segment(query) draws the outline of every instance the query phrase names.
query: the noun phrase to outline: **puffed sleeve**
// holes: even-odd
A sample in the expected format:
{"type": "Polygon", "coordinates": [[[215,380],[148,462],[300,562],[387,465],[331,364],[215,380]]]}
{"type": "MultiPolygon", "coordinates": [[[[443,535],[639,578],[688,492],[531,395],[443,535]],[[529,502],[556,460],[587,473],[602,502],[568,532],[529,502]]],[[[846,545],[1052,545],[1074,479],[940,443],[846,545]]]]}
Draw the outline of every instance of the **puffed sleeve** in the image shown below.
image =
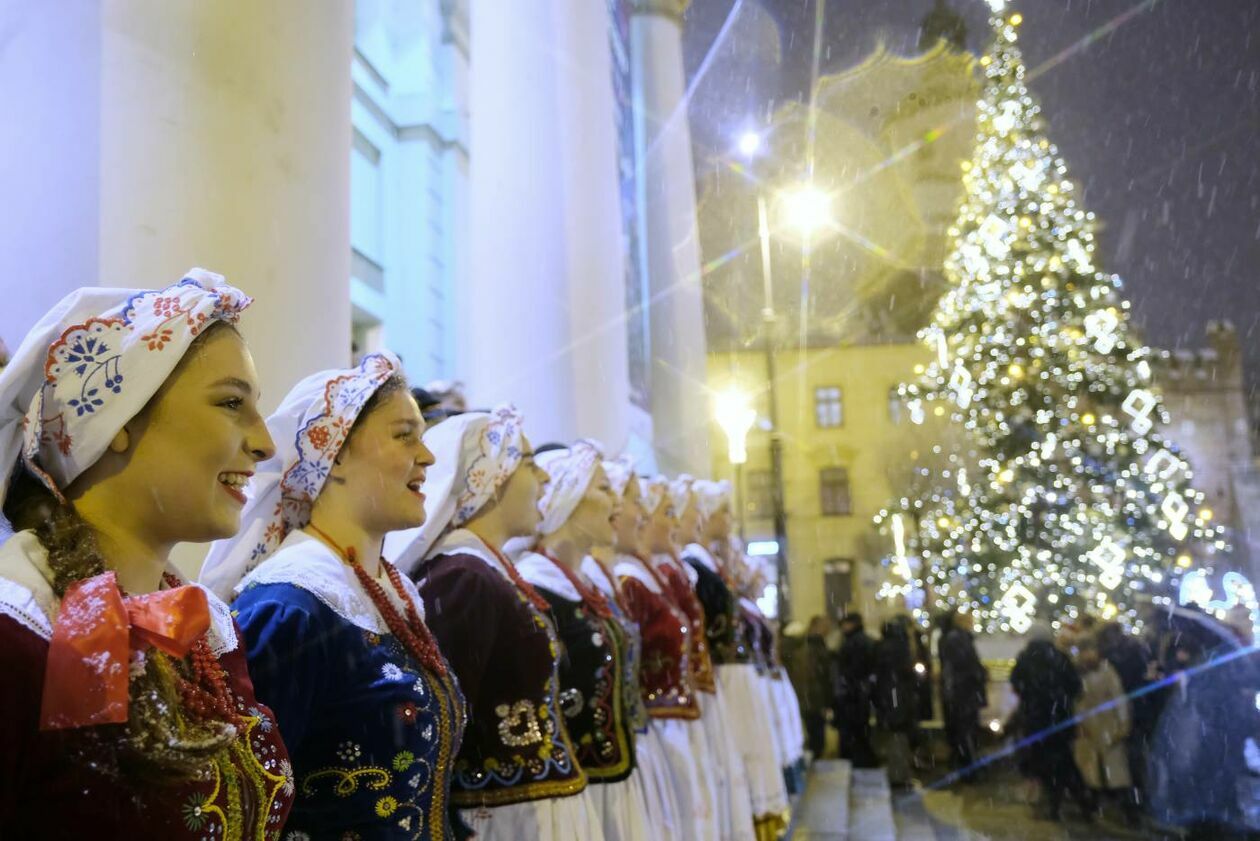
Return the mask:
{"type": "Polygon", "coordinates": [[[308,592],[290,584],[266,584],[252,587],[243,592],[233,604],[257,698],[272,710],[283,738],[291,753],[296,751],[317,711],[320,698],[325,697],[331,672],[332,612],[308,592]]]}
{"type": "Polygon", "coordinates": [[[515,595],[496,572],[474,557],[467,562],[459,556],[441,558],[425,569],[425,576],[417,585],[425,604],[426,623],[455,674],[465,697],[473,708],[477,706],[487,666],[491,660],[501,612],[513,609],[512,603],[504,604],[504,597],[514,599],[515,595]]]}

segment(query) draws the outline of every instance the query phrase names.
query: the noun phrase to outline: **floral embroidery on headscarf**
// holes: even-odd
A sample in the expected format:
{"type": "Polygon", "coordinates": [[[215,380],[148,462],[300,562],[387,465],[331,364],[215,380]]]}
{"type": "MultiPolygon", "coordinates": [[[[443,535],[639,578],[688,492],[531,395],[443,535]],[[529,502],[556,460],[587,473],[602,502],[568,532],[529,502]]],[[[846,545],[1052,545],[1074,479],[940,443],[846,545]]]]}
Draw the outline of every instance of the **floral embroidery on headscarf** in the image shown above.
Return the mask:
{"type": "Polygon", "coordinates": [[[461,526],[480,510],[515,471],[522,460],[523,428],[520,414],[513,406],[505,405],[491,411],[488,423],[478,436],[478,452],[469,463],[464,486],[457,498],[455,514],[451,522],[452,528],[461,526]]]}
{"type": "Polygon", "coordinates": [[[603,461],[603,465],[614,495],[619,498],[624,494],[631,480],[635,479],[633,458],[627,454],[623,454],[615,459],[603,461]]]}
{"type": "Polygon", "coordinates": [[[309,520],[309,509],[322,488],[353,424],[362,408],[381,385],[399,371],[392,359],[382,354],[371,354],[363,358],[358,367],[328,381],[322,403],[311,407],[297,433],[295,442],[296,460],[286,471],[281,483],[286,527],[290,530],[304,527],[309,520]]]}
{"type": "Polygon", "coordinates": [[[220,320],[235,324],[252,299],[214,274],[193,269],[185,279],[163,290],[139,290],[113,310],[65,327],[49,346],[43,367],[44,381],[25,416],[21,456],[29,469],[55,494],[100,457],[112,436],[156,393],[192,343],[209,324],[220,320]]]}
{"type": "Polygon", "coordinates": [[[549,451],[539,456],[539,463],[550,477],[538,506],[542,519],[538,530],[543,534],[551,534],[566,522],[583,498],[601,461],[601,453],[590,441],[580,440],[567,449],[549,451]]]}

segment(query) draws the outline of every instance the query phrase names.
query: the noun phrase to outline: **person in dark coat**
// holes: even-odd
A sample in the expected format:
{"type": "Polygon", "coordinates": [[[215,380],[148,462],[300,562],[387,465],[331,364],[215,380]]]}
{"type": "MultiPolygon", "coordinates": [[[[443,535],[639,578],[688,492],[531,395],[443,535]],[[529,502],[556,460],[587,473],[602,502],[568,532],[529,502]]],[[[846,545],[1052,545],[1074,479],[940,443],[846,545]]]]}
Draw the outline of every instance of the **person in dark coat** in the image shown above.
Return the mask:
{"type": "Polygon", "coordinates": [[[836,701],[834,718],[840,737],[840,757],[851,761],[855,767],[866,768],[879,766],[870,739],[871,698],[874,680],[875,660],[875,642],[865,633],[861,614],[851,612],[841,620],[843,640],[835,659],[836,701]]]}
{"type": "Polygon", "coordinates": [[[1049,626],[1043,623],[1035,623],[1029,631],[1029,642],[1017,658],[1010,677],[1011,687],[1019,698],[1019,712],[1025,743],[1020,752],[1020,768],[1041,783],[1047,817],[1058,821],[1064,794],[1071,794],[1081,807],[1086,819],[1092,819],[1094,808],[1093,798],[1085,784],[1073,755],[1075,704],[1084,687],[1071,659],[1056,647],[1049,626]]]}
{"type": "Polygon", "coordinates": [[[831,655],[827,649],[825,640],[830,628],[828,619],[820,614],[811,618],[804,640],[793,649],[786,661],[789,675],[798,697],[809,751],[814,758],[822,757],[825,746],[827,713],[831,705],[831,655]]]}
{"type": "Polygon", "coordinates": [[[1099,651],[1119,675],[1124,691],[1129,698],[1131,725],[1126,747],[1137,800],[1144,799],[1145,760],[1159,710],[1159,695],[1154,692],[1140,692],[1154,678],[1154,658],[1149,648],[1141,638],[1128,633],[1117,623],[1109,623],[1098,629],[1097,640],[1099,651]]]}
{"type": "Polygon", "coordinates": [[[917,682],[912,647],[906,623],[897,618],[883,624],[881,639],[875,648],[875,679],[874,702],[877,724],[886,737],[885,759],[890,783],[895,786],[908,785],[911,781],[911,743],[918,719],[917,682]]]}
{"type": "Polygon", "coordinates": [[[1147,771],[1148,809],[1159,824],[1183,828],[1191,840],[1253,838],[1260,827],[1260,798],[1256,774],[1249,768],[1257,763],[1254,755],[1249,763],[1248,754],[1260,740],[1260,715],[1254,702],[1260,686],[1260,655],[1243,647],[1229,628],[1199,610],[1179,607],[1164,614],[1159,621],[1167,649],[1165,670],[1174,678],[1151,737],[1147,771]]]}
{"type": "Polygon", "coordinates": [[[914,666],[916,689],[917,719],[920,723],[934,719],[933,698],[933,676],[934,670],[929,646],[925,634],[909,617],[903,615],[900,619],[908,634],[914,666]]]}
{"type": "Polygon", "coordinates": [[[951,758],[955,768],[959,770],[970,768],[974,763],[979,727],[979,714],[987,702],[988,674],[977,653],[972,635],[973,622],[970,614],[954,613],[946,616],[941,623],[942,633],[938,646],[941,666],[942,704],[946,734],[951,750],[951,758]]]}

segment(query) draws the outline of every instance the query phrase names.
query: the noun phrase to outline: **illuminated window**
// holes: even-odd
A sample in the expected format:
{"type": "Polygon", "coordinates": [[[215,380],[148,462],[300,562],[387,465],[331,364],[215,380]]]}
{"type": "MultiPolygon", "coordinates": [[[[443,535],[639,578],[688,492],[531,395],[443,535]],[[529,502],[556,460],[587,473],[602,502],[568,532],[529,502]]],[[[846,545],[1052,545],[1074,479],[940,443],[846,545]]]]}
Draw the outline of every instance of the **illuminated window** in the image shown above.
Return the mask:
{"type": "Polygon", "coordinates": [[[843,393],[839,387],[831,386],[815,387],[815,410],[817,426],[821,428],[833,428],[843,426],[843,393]]]}
{"type": "Polygon", "coordinates": [[[746,513],[748,517],[759,518],[771,518],[773,514],[773,487],[771,470],[750,469],[745,473],[746,513]]]}
{"type": "Polygon", "coordinates": [[[826,516],[851,515],[851,501],[849,477],[847,467],[828,467],[820,470],[819,478],[821,513],[826,516]]]}

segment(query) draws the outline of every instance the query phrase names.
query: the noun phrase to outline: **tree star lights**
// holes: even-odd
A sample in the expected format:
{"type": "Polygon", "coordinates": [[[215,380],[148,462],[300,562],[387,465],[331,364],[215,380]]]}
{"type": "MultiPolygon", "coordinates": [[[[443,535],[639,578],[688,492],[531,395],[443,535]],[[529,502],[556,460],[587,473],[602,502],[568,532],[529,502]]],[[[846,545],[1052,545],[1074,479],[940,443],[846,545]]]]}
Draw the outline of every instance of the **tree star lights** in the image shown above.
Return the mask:
{"type": "Polygon", "coordinates": [[[1067,166],[1045,134],[1039,105],[1025,86],[1026,69],[1016,42],[1021,15],[1006,10],[1005,0],[989,0],[995,39],[980,63],[986,76],[973,157],[963,165],[964,200],[951,233],[953,244],[944,266],[949,285],[921,338],[933,354],[918,380],[900,387],[914,424],[944,415],[963,432],[966,445],[941,454],[946,463],[920,471],[929,479],[923,492],[902,499],[875,519],[896,537],[897,549],[887,562],[896,573],[882,593],[892,598],[923,590],[926,604],[915,613],[925,622],[929,610],[965,608],[988,630],[1025,630],[1038,611],[1076,614],[1088,606],[1132,624],[1138,600],[1170,601],[1185,570],[1228,548],[1191,482],[1191,467],[1157,431],[1168,419],[1152,380],[1151,352],[1134,338],[1119,279],[1096,268],[1095,216],[1080,206],[1067,166]],[[908,558],[917,559],[910,581],[908,558]]]}

